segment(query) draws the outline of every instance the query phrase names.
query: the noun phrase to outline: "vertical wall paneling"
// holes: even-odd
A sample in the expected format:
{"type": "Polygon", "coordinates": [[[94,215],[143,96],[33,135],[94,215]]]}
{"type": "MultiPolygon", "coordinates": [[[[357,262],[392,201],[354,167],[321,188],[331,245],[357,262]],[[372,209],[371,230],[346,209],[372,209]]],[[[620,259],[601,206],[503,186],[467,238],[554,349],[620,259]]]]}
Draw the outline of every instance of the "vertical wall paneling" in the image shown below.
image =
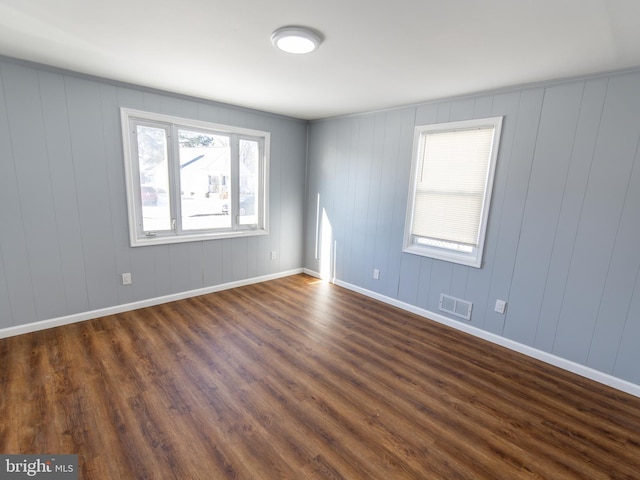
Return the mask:
{"type": "Polygon", "coordinates": [[[440,292],[449,293],[474,302],[472,325],[639,384],[637,339],[640,334],[640,228],[637,221],[640,201],[640,72],[629,72],[436,102],[387,111],[312,122],[308,128],[302,121],[101,81],[0,59],[0,240],[0,328],[216,285],[304,266],[350,283],[435,312],[440,292]],[[272,131],[270,232],[268,236],[133,248],[129,247],[119,110],[123,106],[272,131]],[[401,252],[414,125],[488,116],[505,115],[482,269],[464,267],[401,252]],[[505,316],[492,311],[497,297],[509,302],[505,316]],[[131,270],[134,285],[122,287],[120,274],[131,270]],[[381,280],[372,280],[373,267],[381,270],[381,280]],[[271,261],[269,252],[278,251],[278,261],[271,261]]]}
{"type": "Polygon", "coordinates": [[[392,110],[385,113],[383,144],[381,150],[381,156],[382,164],[380,168],[380,178],[378,196],[378,204],[376,220],[376,229],[373,262],[374,267],[380,271],[380,276],[378,280],[373,280],[373,290],[386,295],[391,291],[394,297],[397,293],[397,288],[389,288],[389,284],[396,282],[390,275],[392,258],[391,251],[398,251],[401,247],[401,243],[394,243],[392,229],[388,227],[393,224],[394,202],[396,185],[396,178],[399,174],[397,166],[398,143],[400,139],[400,130],[402,126],[402,115],[400,110],[392,110]]]}
{"type": "Polygon", "coordinates": [[[196,102],[183,99],[181,102],[181,116],[185,118],[198,119],[199,112],[198,105],[196,102]]]}
{"type": "Polygon", "coordinates": [[[163,114],[171,115],[180,117],[183,116],[183,101],[177,97],[157,95],[160,107],[159,112],[163,114]]]}
{"type": "MultiPolygon", "coordinates": [[[[15,189],[10,187],[11,183],[15,178],[13,159],[10,140],[8,121],[6,113],[3,74],[3,70],[0,65],[0,205],[4,205],[11,200],[12,197],[16,198],[15,189]]],[[[11,247],[15,240],[7,241],[4,236],[0,238],[0,328],[6,328],[13,325],[13,315],[11,305],[11,298],[9,293],[8,278],[8,273],[5,263],[5,250],[11,247]]],[[[8,209],[0,208],[0,225],[9,225],[12,218],[16,218],[15,211],[13,215],[9,215],[8,209]]]]}
{"type": "Polygon", "coordinates": [[[391,153],[394,157],[393,162],[393,167],[395,171],[395,180],[391,223],[390,234],[389,260],[387,267],[387,289],[385,294],[391,297],[399,296],[402,266],[405,256],[413,257],[414,263],[417,256],[403,254],[401,250],[403,242],[409,184],[410,180],[410,170],[414,129],[415,125],[415,108],[406,108],[401,110],[400,127],[395,145],[395,152],[391,153]]]}
{"type": "Polygon", "coordinates": [[[397,296],[398,300],[409,304],[413,304],[417,305],[418,293],[420,284],[421,262],[421,257],[405,253],[402,253],[400,259],[399,271],[398,290],[397,296]]]}
{"type": "Polygon", "coordinates": [[[123,146],[122,141],[110,141],[106,139],[119,139],[121,135],[121,126],[119,115],[118,93],[115,87],[108,85],[100,85],[101,107],[104,142],[105,163],[107,172],[108,191],[114,193],[109,196],[111,208],[111,231],[113,236],[116,273],[116,281],[118,293],[118,303],[125,304],[134,301],[134,291],[131,285],[121,285],[121,273],[131,272],[131,266],[130,249],[128,245],[128,229],[119,227],[128,223],[127,215],[126,192],[124,167],[122,159],[123,153],[123,146]]]}
{"type": "Polygon", "coordinates": [[[493,116],[494,95],[485,95],[475,98],[473,114],[472,118],[485,118],[493,116]]]}
{"type": "Polygon", "coordinates": [[[189,267],[189,285],[187,290],[194,290],[202,288],[205,286],[203,279],[204,278],[203,265],[203,242],[187,242],[188,249],[189,267]]]}
{"type": "Polygon", "coordinates": [[[560,209],[565,188],[582,96],[583,87],[582,83],[575,83],[546,89],[535,149],[535,153],[527,190],[526,204],[524,208],[509,300],[511,304],[504,330],[504,336],[525,344],[533,345],[548,271],[554,243],[560,209]]]}
{"type": "Polygon", "coordinates": [[[610,269],[612,256],[636,151],[640,134],[640,96],[638,92],[640,73],[610,78],[597,140],[574,248],[554,346],[554,353],[580,363],[586,363],[601,305],[605,285],[610,269]]]}
{"type": "MultiPolygon", "coordinates": [[[[57,237],[54,241],[58,246],[61,264],[61,277],[59,281],[64,287],[64,296],[67,308],[64,315],[71,311],[86,311],[88,307],[88,299],[79,210],[77,203],[77,190],[75,182],[76,174],[74,168],[70,135],[66,96],[64,81],[62,77],[48,72],[39,72],[40,97],[42,104],[42,116],[44,125],[47,154],[49,159],[49,169],[55,214],[57,237]]],[[[42,318],[48,318],[46,312],[42,318]]]]}
{"type": "Polygon", "coordinates": [[[231,258],[233,259],[230,280],[234,282],[247,278],[249,250],[249,243],[247,237],[243,238],[235,239],[230,243],[231,251],[231,258]]]}
{"type": "Polygon", "coordinates": [[[233,255],[233,243],[231,239],[224,239],[219,242],[221,244],[222,256],[221,268],[222,274],[222,282],[225,283],[234,282],[234,275],[233,270],[234,266],[233,255]]]}
{"type": "Polygon", "coordinates": [[[169,277],[170,281],[170,292],[181,292],[190,290],[191,280],[191,271],[192,267],[196,268],[196,276],[201,269],[201,265],[192,265],[190,260],[191,242],[187,243],[181,243],[168,246],[170,273],[169,277]]]}
{"type": "Polygon", "coordinates": [[[541,306],[534,346],[548,352],[552,350],[561,309],[585,194],[595,148],[608,81],[605,78],[587,81],[585,85],[572,153],[559,215],[552,253],[545,283],[545,291],[541,306]]]}
{"type": "MultiPolygon", "coordinates": [[[[640,188],[640,72],[635,71],[512,89],[349,117],[318,121],[310,123],[308,170],[315,177],[309,179],[307,203],[315,205],[316,196],[328,196],[347,210],[334,227],[333,236],[341,240],[345,255],[337,272],[337,279],[437,313],[440,293],[447,293],[473,302],[471,325],[626,380],[639,383],[637,338],[640,334],[640,226],[639,222],[640,188]],[[482,266],[478,269],[401,253],[414,125],[503,115],[504,119],[482,266]],[[497,298],[509,302],[505,315],[493,311],[497,298]],[[377,282],[371,278],[372,268],[380,268],[382,278],[377,282]]],[[[306,222],[306,251],[313,250],[310,222],[306,222]]],[[[305,266],[315,268],[307,252],[305,266]]]]}
{"type": "Polygon", "coordinates": [[[152,267],[155,273],[155,296],[162,296],[169,295],[172,291],[173,275],[180,276],[180,272],[181,266],[174,267],[173,263],[177,263],[176,260],[173,260],[171,255],[172,249],[170,245],[155,245],[151,247],[153,254],[153,262],[152,267]]]}
{"type": "MultiPolygon", "coordinates": [[[[319,162],[305,164],[305,190],[307,194],[305,202],[304,219],[304,266],[316,272],[319,272],[317,257],[318,243],[318,233],[317,229],[319,205],[318,204],[318,176],[319,162]]],[[[318,160],[319,156],[317,151],[320,143],[317,138],[321,129],[319,123],[316,128],[308,133],[308,155],[318,160]]]]}
{"type": "MultiPolygon", "coordinates": [[[[503,204],[500,213],[500,221],[496,246],[497,252],[494,261],[489,298],[492,300],[497,298],[508,299],[510,291],[524,208],[527,196],[529,180],[534,154],[540,115],[544,93],[543,89],[534,89],[520,94],[517,114],[506,120],[513,122],[513,142],[509,159],[502,156],[507,164],[507,173],[502,178],[506,181],[503,204]]],[[[493,309],[487,309],[484,328],[493,333],[502,334],[506,317],[493,311],[493,309]]],[[[511,313],[508,309],[506,316],[511,313]]]]}
{"type": "Polygon", "coordinates": [[[328,253],[329,258],[322,258],[323,271],[328,269],[332,278],[337,275],[343,275],[345,254],[344,247],[346,209],[342,198],[344,189],[348,180],[348,144],[350,137],[349,120],[341,119],[329,133],[335,140],[326,142],[333,149],[325,154],[326,162],[326,178],[330,182],[322,189],[326,192],[322,206],[322,217],[323,227],[327,227],[322,236],[322,249],[323,256],[328,253]]]}
{"type": "Polygon", "coordinates": [[[315,192],[309,203],[312,208],[313,236],[314,253],[318,270],[322,277],[326,279],[332,278],[333,273],[334,247],[334,204],[335,187],[333,181],[335,173],[337,123],[327,123],[318,133],[320,139],[318,153],[319,161],[316,168],[311,171],[312,183],[315,192]]]}
{"type": "Polygon", "coordinates": [[[200,104],[200,102],[197,106],[197,118],[200,120],[209,122],[214,123],[221,123],[220,118],[219,120],[221,107],[216,105],[206,104],[200,104]]]}
{"type": "Polygon", "coordinates": [[[374,135],[374,119],[371,115],[359,120],[358,139],[357,172],[355,184],[353,190],[349,190],[354,199],[354,209],[355,215],[352,225],[352,246],[350,259],[351,273],[351,279],[357,285],[370,284],[369,279],[373,272],[365,271],[366,264],[364,252],[367,240],[368,220],[370,214],[369,201],[371,185],[370,181],[371,175],[370,169],[372,163],[374,135]]]}
{"type": "Polygon", "coordinates": [[[0,328],[7,328],[13,325],[9,293],[7,287],[6,271],[4,265],[4,257],[1,243],[0,246],[0,328]]]}
{"type": "Polygon", "coordinates": [[[416,305],[421,308],[425,309],[430,308],[429,297],[429,292],[432,290],[431,283],[433,272],[433,265],[437,260],[425,257],[421,257],[419,260],[420,264],[420,269],[418,281],[418,287],[416,305]]]}
{"type": "MultiPolygon", "coordinates": [[[[3,80],[5,88],[13,93],[5,97],[7,113],[12,120],[9,130],[10,134],[10,143],[13,147],[14,166],[17,179],[18,195],[8,206],[17,202],[21,205],[24,239],[29,259],[29,272],[34,290],[39,293],[33,299],[37,317],[41,319],[44,313],[50,311],[57,315],[62,315],[66,310],[64,285],[60,280],[62,276],[62,267],[59,250],[54,252],[47,249],[51,237],[58,238],[58,226],[55,220],[56,216],[47,148],[38,77],[30,74],[28,69],[15,65],[3,69],[3,80]]],[[[5,223],[3,229],[9,225],[5,223]]]]}
{"type": "MultiPolygon", "coordinates": [[[[640,223],[638,215],[638,207],[640,203],[640,154],[637,143],[635,161],[626,193],[620,221],[617,227],[615,242],[608,269],[601,301],[598,310],[595,329],[589,351],[588,365],[601,371],[611,372],[615,364],[617,349],[623,333],[634,291],[636,279],[640,268],[640,223]]],[[[636,125],[640,126],[640,113],[635,120],[636,125]]],[[[640,127],[637,135],[640,139],[640,127]]]]}
{"type": "Polygon", "coordinates": [[[246,275],[249,277],[257,277],[261,275],[261,272],[269,272],[272,268],[277,271],[277,265],[281,262],[277,260],[270,262],[270,256],[267,252],[270,245],[265,246],[261,241],[265,237],[249,237],[247,240],[247,270],[246,275]]]}
{"type": "Polygon", "coordinates": [[[304,182],[307,135],[307,122],[125,85],[115,86],[109,82],[6,59],[0,59],[0,222],[4,227],[0,229],[0,329],[217,285],[226,282],[248,279],[302,267],[304,182]],[[131,248],[129,240],[120,110],[121,106],[270,131],[273,149],[271,160],[271,191],[273,197],[270,234],[256,237],[131,248]],[[132,273],[133,285],[122,286],[121,273],[132,273]],[[271,261],[269,251],[278,251],[279,259],[271,261]]]}
{"type": "Polygon", "coordinates": [[[203,285],[209,286],[222,284],[224,280],[223,273],[223,247],[222,242],[203,242],[202,246],[203,258],[203,285]]]}
{"type": "Polygon", "coordinates": [[[283,225],[280,236],[279,267],[281,271],[289,271],[295,268],[299,268],[303,261],[303,245],[301,240],[304,236],[303,207],[305,200],[304,192],[300,187],[304,182],[306,160],[304,155],[306,151],[306,140],[307,128],[306,124],[300,123],[288,128],[283,128],[282,141],[282,158],[295,159],[295,161],[290,161],[282,167],[280,172],[281,184],[281,192],[280,211],[283,218],[287,218],[289,223],[283,225]]]}
{"type": "MultiPolygon", "coordinates": [[[[274,202],[270,205],[271,212],[281,212],[282,207],[287,195],[284,189],[282,178],[284,171],[282,157],[284,148],[282,140],[282,126],[280,122],[270,122],[270,125],[266,128],[272,131],[271,154],[270,179],[270,202],[274,202]]],[[[270,217],[270,222],[269,229],[270,233],[269,237],[260,237],[256,238],[257,243],[262,246],[256,254],[256,261],[261,267],[263,274],[279,271],[280,259],[270,260],[270,251],[276,251],[279,256],[289,254],[280,251],[281,240],[283,235],[283,225],[281,221],[281,215],[275,214],[270,217]]]]}
{"type": "MultiPolygon", "coordinates": [[[[156,274],[156,266],[155,255],[156,247],[131,249],[131,266],[133,294],[133,300],[138,301],[159,296],[161,296],[158,290],[158,282],[168,282],[169,278],[159,278],[156,274]]],[[[167,293],[167,287],[162,290],[167,293]]]]}
{"type": "Polygon", "coordinates": [[[431,262],[431,267],[429,277],[429,290],[423,293],[427,295],[427,301],[426,308],[432,311],[438,311],[439,307],[439,300],[442,293],[448,293],[451,288],[451,283],[453,271],[453,264],[436,259],[431,262]]]}
{"type": "Polygon", "coordinates": [[[449,121],[457,121],[468,120],[473,119],[474,115],[475,107],[475,99],[471,98],[467,98],[463,99],[454,101],[451,105],[450,116],[449,121]]]}
{"type": "Polygon", "coordinates": [[[385,125],[386,112],[374,113],[374,124],[372,148],[369,158],[368,166],[368,197],[365,208],[361,213],[366,216],[365,239],[362,245],[364,254],[363,269],[364,282],[365,288],[375,291],[379,289],[380,280],[373,280],[373,270],[379,266],[375,264],[376,243],[380,241],[378,234],[378,224],[383,178],[382,174],[385,132],[386,124],[385,125]]]}
{"type": "MultiPolygon", "coordinates": [[[[352,281],[354,274],[352,258],[359,247],[354,243],[354,224],[357,220],[360,212],[357,208],[357,195],[345,195],[344,203],[346,216],[345,234],[343,237],[342,254],[342,267],[347,281],[352,281]]],[[[360,174],[359,167],[359,143],[361,127],[361,123],[359,118],[350,118],[350,125],[349,162],[348,178],[347,179],[348,183],[343,192],[358,184],[358,178],[360,174]]]]}
{"type": "Polygon", "coordinates": [[[373,119],[368,116],[364,119],[357,117],[352,135],[352,149],[350,153],[350,158],[354,165],[354,172],[351,176],[353,182],[349,188],[355,188],[349,203],[353,213],[348,225],[350,244],[346,248],[349,253],[347,264],[351,279],[356,282],[363,282],[363,258],[362,254],[365,238],[364,231],[366,224],[366,195],[369,187],[367,171],[366,169],[369,164],[370,153],[373,136],[373,119]]]}
{"type": "Polygon", "coordinates": [[[12,94],[8,89],[5,79],[7,66],[0,64],[0,87],[2,88],[0,98],[0,206],[0,222],[2,235],[0,239],[0,250],[3,256],[4,277],[9,299],[8,304],[11,308],[11,314],[1,320],[2,326],[10,326],[16,323],[36,321],[36,316],[33,287],[31,281],[29,269],[29,259],[25,241],[25,236],[15,163],[14,148],[12,144],[10,119],[6,104],[6,98],[12,94]],[[15,208],[4,208],[8,205],[15,205],[15,208]]]}
{"type": "Polygon", "coordinates": [[[117,277],[112,229],[110,195],[105,154],[105,141],[102,120],[102,109],[99,84],[74,77],[65,77],[73,158],[80,216],[81,233],[83,240],[87,287],[90,309],[98,309],[118,304],[117,277]]]}
{"type": "Polygon", "coordinates": [[[623,378],[636,384],[640,384],[640,370],[638,367],[640,361],[638,357],[638,340],[640,337],[640,270],[634,282],[634,291],[633,298],[628,310],[622,337],[619,343],[619,347],[616,353],[616,359],[612,373],[619,378],[623,378]]]}

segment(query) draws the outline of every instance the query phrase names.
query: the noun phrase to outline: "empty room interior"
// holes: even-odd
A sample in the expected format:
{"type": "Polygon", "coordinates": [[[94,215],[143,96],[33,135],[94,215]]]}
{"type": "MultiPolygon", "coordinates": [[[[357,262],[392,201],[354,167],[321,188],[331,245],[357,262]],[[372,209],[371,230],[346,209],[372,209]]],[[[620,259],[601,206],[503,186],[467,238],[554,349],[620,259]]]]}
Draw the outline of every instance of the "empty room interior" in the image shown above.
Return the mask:
{"type": "Polygon", "coordinates": [[[0,478],[25,478],[27,465],[43,466],[40,478],[62,458],[74,458],[68,478],[99,479],[640,479],[640,2],[633,0],[487,0],[368,2],[238,1],[64,0],[0,1],[0,478]]]}

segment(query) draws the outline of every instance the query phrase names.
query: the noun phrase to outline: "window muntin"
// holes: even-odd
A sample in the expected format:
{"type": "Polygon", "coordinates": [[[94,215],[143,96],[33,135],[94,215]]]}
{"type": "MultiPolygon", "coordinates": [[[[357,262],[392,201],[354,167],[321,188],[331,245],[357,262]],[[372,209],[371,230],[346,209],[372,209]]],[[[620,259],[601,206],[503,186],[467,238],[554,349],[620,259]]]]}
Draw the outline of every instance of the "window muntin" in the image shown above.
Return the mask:
{"type": "Polygon", "coordinates": [[[264,234],[268,233],[268,158],[270,133],[238,128],[123,108],[121,112],[123,129],[131,246],[264,234]]]}
{"type": "Polygon", "coordinates": [[[404,252],[412,253],[480,268],[500,134],[502,117],[482,119],[423,126],[417,126],[415,130],[411,180],[405,229],[404,252]]]}

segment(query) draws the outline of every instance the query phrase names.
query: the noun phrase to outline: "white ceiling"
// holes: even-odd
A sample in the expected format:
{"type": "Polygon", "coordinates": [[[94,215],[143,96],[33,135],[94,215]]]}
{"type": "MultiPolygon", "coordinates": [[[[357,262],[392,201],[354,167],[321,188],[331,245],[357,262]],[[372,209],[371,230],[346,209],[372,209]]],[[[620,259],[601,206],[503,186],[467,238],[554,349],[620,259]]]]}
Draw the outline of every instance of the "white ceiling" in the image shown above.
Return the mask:
{"type": "Polygon", "coordinates": [[[112,79],[305,119],[315,119],[392,107],[507,86],[630,67],[640,65],[640,0],[214,0],[0,0],[0,54],[112,79]],[[288,55],[273,49],[269,37],[274,30],[285,25],[305,25],[320,31],[325,39],[318,52],[305,56],[288,55]]]}

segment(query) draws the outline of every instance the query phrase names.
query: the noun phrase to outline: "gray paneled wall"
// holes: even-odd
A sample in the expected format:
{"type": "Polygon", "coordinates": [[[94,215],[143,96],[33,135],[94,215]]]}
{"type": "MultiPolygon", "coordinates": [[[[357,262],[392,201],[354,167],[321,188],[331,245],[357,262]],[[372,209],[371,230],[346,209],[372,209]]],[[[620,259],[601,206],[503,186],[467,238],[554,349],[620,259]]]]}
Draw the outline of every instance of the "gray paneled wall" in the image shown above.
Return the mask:
{"type": "Polygon", "coordinates": [[[434,312],[441,292],[474,302],[472,325],[640,385],[640,149],[640,71],[479,95],[311,123],[308,146],[306,122],[234,107],[153,92],[0,58],[0,329],[304,267],[434,312]],[[133,248],[129,247],[119,108],[124,106],[272,132],[271,166],[271,232],[269,236],[133,248]],[[505,116],[482,270],[401,253],[414,125],[500,115],[505,116]],[[509,301],[506,316],[492,311],[496,298],[509,301]],[[133,272],[133,286],[120,285],[122,272],[133,272]],[[305,150],[309,150],[305,200],[305,150]],[[380,269],[379,281],[372,278],[373,268],[380,269]],[[270,260],[269,251],[278,251],[278,260],[270,260]]]}
{"type": "Polygon", "coordinates": [[[120,85],[0,58],[0,328],[44,320],[301,268],[303,255],[303,212],[307,123],[299,120],[120,85]],[[121,131],[119,109],[123,106],[271,132],[270,197],[270,234],[266,236],[133,248],[129,247],[121,131]],[[133,285],[122,286],[120,273],[132,272],[133,285]],[[271,250],[279,253],[276,260],[269,259],[271,250]]]}
{"type": "Polygon", "coordinates": [[[306,267],[351,284],[437,313],[440,292],[474,302],[471,325],[640,385],[640,72],[627,72],[442,101],[381,112],[312,122],[309,145],[306,267]],[[504,121],[482,270],[402,253],[402,239],[408,188],[414,125],[503,115],[504,121]],[[492,310],[497,298],[509,301],[505,316],[492,310]],[[380,280],[373,280],[373,268],[380,269],[380,280]]]}

